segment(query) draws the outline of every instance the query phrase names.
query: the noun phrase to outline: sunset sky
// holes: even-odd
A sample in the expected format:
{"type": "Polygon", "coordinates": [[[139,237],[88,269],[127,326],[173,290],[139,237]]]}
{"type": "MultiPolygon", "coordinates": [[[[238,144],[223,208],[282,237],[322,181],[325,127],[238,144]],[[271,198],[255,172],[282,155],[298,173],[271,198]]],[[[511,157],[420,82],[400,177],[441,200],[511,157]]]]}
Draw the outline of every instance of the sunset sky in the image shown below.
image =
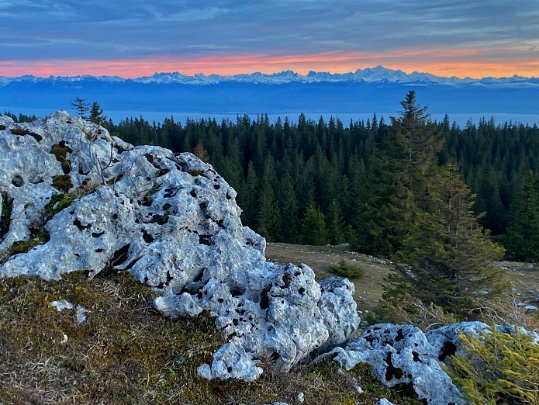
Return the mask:
{"type": "Polygon", "coordinates": [[[205,1],[149,0],[91,1],[69,0],[0,0],[0,76],[37,75],[115,75],[133,77],[176,71],[186,74],[204,73],[230,74],[260,72],[271,73],[290,69],[303,74],[311,70],[341,73],[378,65],[410,72],[415,71],[428,72],[442,76],[474,77],[495,76],[539,76],[539,1],[533,0],[429,0],[275,0],[255,1],[237,0],[205,1]]]}

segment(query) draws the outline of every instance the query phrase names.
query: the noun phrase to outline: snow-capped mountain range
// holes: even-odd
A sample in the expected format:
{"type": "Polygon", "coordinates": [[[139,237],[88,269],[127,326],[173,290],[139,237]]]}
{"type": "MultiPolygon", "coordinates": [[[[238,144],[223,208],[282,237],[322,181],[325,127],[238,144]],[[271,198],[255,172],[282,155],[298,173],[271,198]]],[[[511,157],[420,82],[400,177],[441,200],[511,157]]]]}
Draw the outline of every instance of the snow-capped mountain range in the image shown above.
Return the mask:
{"type": "Polygon", "coordinates": [[[117,83],[125,82],[161,84],[180,84],[203,85],[222,83],[253,83],[270,84],[340,82],[389,83],[396,83],[453,85],[453,86],[474,84],[484,86],[493,85],[533,87],[539,87],[539,77],[529,78],[517,76],[499,78],[487,77],[479,79],[436,76],[428,73],[414,72],[409,74],[399,70],[389,69],[382,66],[377,66],[372,68],[360,69],[348,73],[310,72],[306,75],[302,75],[290,70],[271,74],[257,72],[250,74],[239,74],[230,76],[197,74],[191,76],[182,74],[178,72],[160,73],[132,79],[128,79],[117,76],[92,76],[88,75],[72,76],[58,76],[40,77],[29,75],[14,77],[0,77],[0,85],[4,86],[16,82],[71,82],[94,81],[117,83]]]}

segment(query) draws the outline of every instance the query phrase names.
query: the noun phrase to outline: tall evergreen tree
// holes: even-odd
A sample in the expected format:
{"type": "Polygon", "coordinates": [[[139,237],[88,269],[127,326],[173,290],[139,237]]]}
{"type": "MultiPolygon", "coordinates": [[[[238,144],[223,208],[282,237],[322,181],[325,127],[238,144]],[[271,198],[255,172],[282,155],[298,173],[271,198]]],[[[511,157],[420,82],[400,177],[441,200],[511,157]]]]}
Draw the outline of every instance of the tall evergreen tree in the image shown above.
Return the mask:
{"type": "Polygon", "coordinates": [[[508,257],[513,260],[526,261],[534,262],[539,260],[539,181],[533,172],[529,171],[525,179],[517,192],[516,196],[512,205],[508,230],[506,238],[506,244],[508,251],[508,257]]]}
{"type": "Polygon", "coordinates": [[[86,114],[88,111],[88,105],[85,99],[76,96],[75,100],[73,100],[71,104],[76,111],[78,116],[81,118],[85,119],[86,118],[86,114]]]}
{"type": "Polygon", "coordinates": [[[327,218],[327,234],[329,243],[335,245],[344,242],[346,239],[345,228],[345,224],[342,216],[340,207],[337,201],[333,199],[330,204],[328,213],[327,218]]]}
{"type": "Polygon", "coordinates": [[[501,257],[503,250],[491,242],[488,235],[483,229],[473,211],[474,197],[461,178],[456,166],[451,164],[439,169],[432,185],[429,208],[422,211],[404,239],[403,244],[398,256],[402,261],[411,265],[411,269],[402,269],[399,280],[406,282],[411,289],[412,293],[424,301],[434,303],[455,312],[467,308],[471,308],[479,290],[484,290],[494,294],[500,286],[501,274],[494,266],[494,261],[501,257]]]}
{"type": "Polygon", "coordinates": [[[325,245],[327,242],[327,233],[325,219],[324,214],[318,209],[311,206],[307,210],[303,222],[301,240],[302,244],[315,245],[325,245]]]}
{"type": "MultiPolygon", "coordinates": [[[[91,106],[90,111],[90,118],[89,116],[90,121],[98,125],[102,125],[106,119],[107,118],[103,115],[103,111],[102,109],[98,103],[94,101],[91,106]]],[[[76,107],[77,111],[80,107],[76,107]]]]}

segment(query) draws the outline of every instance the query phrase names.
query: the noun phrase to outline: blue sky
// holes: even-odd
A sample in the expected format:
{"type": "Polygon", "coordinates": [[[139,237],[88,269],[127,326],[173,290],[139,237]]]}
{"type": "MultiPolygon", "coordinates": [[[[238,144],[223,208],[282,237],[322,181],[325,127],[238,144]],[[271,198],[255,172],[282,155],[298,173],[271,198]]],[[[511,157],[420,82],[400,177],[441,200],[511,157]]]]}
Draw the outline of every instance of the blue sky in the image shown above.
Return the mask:
{"type": "Polygon", "coordinates": [[[428,71],[440,75],[476,76],[521,74],[539,76],[539,0],[428,1],[275,0],[263,1],[104,1],[0,0],[0,75],[35,74],[69,74],[98,73],[131,76],[160,71],[178,70],[187,73],[233,73],[259,71],[272,72],[290,68],[297,71],[319,70],[342,72],[379,64],[408,71],[428,71]]]}

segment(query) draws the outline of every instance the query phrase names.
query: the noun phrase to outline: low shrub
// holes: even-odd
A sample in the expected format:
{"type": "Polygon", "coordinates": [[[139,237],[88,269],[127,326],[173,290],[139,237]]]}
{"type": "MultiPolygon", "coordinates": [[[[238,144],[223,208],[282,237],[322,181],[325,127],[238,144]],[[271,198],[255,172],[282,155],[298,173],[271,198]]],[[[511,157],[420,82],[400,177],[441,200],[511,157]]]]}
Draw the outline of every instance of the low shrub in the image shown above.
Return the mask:
{"type": "Polygon", "coordinates": [[[362,278],[364,274],[364,270],[357,264],[345,261],[344,259],[341,259],[338,264],[334,265],[329,268],[329,271],[334,274],[351,279],[358,279],[362,278]]]}
{"type": "Polygon", "coordinates": [[[515,403],[520,404],[539,404],[539,345],[528,335],[521,332],[517,329],[514,334],[502,333],[494,327],[489,331],[478,336],[468,335],[460,335],[465,353],[451,356],[447,370],[450,376],[472,403],[479,404],[515,403]]]}

